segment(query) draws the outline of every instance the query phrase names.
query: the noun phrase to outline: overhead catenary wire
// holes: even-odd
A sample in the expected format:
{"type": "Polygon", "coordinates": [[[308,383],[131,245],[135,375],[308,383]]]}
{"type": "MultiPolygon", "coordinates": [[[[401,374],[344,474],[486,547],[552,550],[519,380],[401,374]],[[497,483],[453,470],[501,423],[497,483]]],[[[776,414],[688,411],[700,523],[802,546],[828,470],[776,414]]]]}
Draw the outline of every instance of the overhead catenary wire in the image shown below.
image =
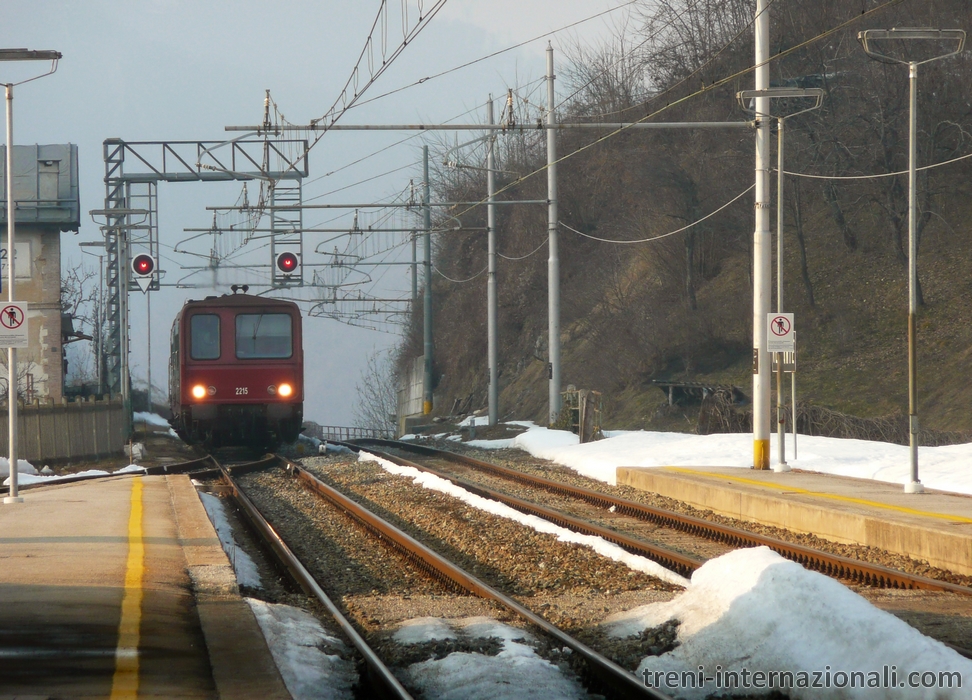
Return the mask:
{"type": "Polygon", "coordinates": [[[370,103],[418,86],[430,81],[458,71],[532,43],[575,27],[637,3],[640,0],[628,0],[630,1],[590,16],[586,18],[539,35],[452,68],[433,75],[424,77],[412,83],[376,96],[372,98],[358,102],[355,106],[360,107],[370,103]]]}
{"type": "Polygon", "coordinates": [[[481,276],[488,270],[488,266],[483,268],[482,270],[471,277],[461,280],[452,279],[441,271],[433,264],[432,268],[435,272],[448,281],[457,284],[463,284],[474,280],[481,276]]]}
{"type": "Polygon", "coordinates": [[[539,246],[529,253],[526,254],[526,255],[515,257],[503,255],[502,253],[497,253],[498,256],[506,260],[511,261],[518,261],[523,260],[530,257],[540,251],[545,246],[548,244],[548,240],[544,239],[539,246]]]}
{"type": "MultiPolygon", "coordinates": [[[[908,174],[908,170],[887,173],[844,176],[801,173],[791,171],[783,170],[783,174],[795,177],[811,179],[834,180],[855,180],[876,179],[906,175],[908,174]]],[[[961,156],[937,163],[916,168],[917,171],[925,171],[949,165],[967,159],[972,158],[972,153],[961,156]]],[[[774,172],[780,172],[776,169],[773,169],[774,172]]]]}
{"type": "Polygon", "coordinates": [[[698,225],[719,213],[730,206],[755,188],[755,183],[714,211],[699,219],[678,229],[662,234],[643,239],[635,240],[618,240],[601,238],[584,233],[571,227],[563,222],[559,222],[561,226],[574,233],[589,239],[601,242],[615,244],[638,244],[651,242],[666,238],[683,232],[698,225]]]}
{"type": "MultiPolygon", "coordinates": [[[[552,164],[560,164],[630,129],[633,125],[642,123],[688,101],[732,82],[764,65],[772,63],[850,26],[905,1],[906,0],[889,0],[883,4],[871,9],[811,38],[775,54],[762,63],[753,65],[721,78],[659,108],[628,124],[621,125],[610,132],[558,158],[552,163],[547,163],[524,175],[508,183],[493,194],[497,195],[521,184],[526,180],[547,171],[552,164]]],[[[487,201],[483,199],[460,212],[458,216],[462,216],[487,201]]],[[[683,83],[684,80],[653,99],[657,100],[683,83]]]]}

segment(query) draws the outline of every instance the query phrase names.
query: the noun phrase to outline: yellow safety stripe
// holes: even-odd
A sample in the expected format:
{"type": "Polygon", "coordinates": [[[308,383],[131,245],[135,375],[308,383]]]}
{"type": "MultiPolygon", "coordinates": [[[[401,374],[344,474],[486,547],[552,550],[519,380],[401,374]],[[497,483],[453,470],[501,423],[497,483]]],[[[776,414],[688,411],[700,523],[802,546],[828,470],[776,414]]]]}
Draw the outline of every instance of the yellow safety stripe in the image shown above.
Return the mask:
{"type": "Polygon", "coordinates": [[[142,494],[143,486],[141,478],[137,477],[132,480],[131,509],[128,530],[129,547],[125,579],[125,590],[122,604],[111,696],[112,700],[137,698],[139,683],[139,657],[138,653],[143,594],[142,582],[144,571],[143,515],[142,494]]]}
{"type": "Polygon", "coordinates": [[[884,509],[907,514],[940,519],[952,522],[972,523],[972,518],[921,510],[858,498],[804,489],[792,486],[726,475],[678,467],[668,466],[663,469],[686,474],[699,475],[745,484],[803,495],[812,496],[884,509]]]}

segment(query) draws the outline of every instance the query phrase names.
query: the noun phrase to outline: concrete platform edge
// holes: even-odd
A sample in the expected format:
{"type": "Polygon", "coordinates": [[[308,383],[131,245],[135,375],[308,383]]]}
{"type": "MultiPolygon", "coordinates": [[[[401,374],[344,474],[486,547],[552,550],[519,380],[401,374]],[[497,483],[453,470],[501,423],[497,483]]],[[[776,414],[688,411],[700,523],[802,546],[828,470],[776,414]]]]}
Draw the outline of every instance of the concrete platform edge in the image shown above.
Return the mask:
{"type": "Polygon", "coordinates": [[[193,584],[198,613],[219,697],[225,699],[252,697],[286,700],[291,699],[252,610],[239,594],[235,574],[196,491],[189,478],[184,475],[165,476],[171,494],[179,537],[185,554],[188,571],[193,584]]]}
{"type": "Polygon", "coordinates": [[[696,478],[664,471],[660,468],[618,467],[616,471],[617,483],[678,500],[693,506],[745,521],[780,527],[797,532],[813,534],[832,541],[872,546],[925,561],[934,566],[965,575],[972,575],[972,539],[964,534],[949,532],[942,527],[918,526],[910,522],[899,522],[873,514],[848,512],[825,504],[807,503],[785,498],[779,493],[763,493],[701,476],[696,478]]]}

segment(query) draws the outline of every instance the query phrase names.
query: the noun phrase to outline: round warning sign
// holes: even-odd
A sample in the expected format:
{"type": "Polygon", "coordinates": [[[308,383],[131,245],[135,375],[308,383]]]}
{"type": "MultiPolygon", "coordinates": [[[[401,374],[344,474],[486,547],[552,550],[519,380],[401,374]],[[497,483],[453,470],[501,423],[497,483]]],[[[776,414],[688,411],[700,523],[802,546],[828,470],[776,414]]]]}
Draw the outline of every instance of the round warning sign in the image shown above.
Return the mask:
{"type": "Polygon", "coordinates": [[[771,313],[767,315],[767,351],[772,352],[793,352],[795,349],[795,343],[793,327],[793,313],[771,313]]]}
{"type": "Polygon", "coordinates": [[[23,302],[8,302],[0,307],[0,347],[11,348],[28,348],[28,337],[27,330],[29,325],[25,322],[27,318],[27,305],[23,302]]]}
{"type": "Polygon", "coordinates": [[[5,329],[12,330],[19,328],[23,323],[25,316],[22,309],[16,305],[7,305],[0,312],[0,323],[5,329]]]}

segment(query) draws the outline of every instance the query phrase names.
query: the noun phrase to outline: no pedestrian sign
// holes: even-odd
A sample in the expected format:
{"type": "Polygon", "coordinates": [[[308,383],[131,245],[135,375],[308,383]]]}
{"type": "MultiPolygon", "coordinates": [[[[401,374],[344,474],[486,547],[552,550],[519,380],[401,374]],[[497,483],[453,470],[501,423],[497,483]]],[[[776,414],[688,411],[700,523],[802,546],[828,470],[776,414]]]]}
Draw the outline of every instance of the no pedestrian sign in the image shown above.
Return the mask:
{"type": "Polygon", "coordinates": [[[769,313],[767,317],[767,352],[795,352],[794,313],[769,313]]]}
{"type": "Polygon", "coordinates": [[[27,302],[0,302],[0,348],[28,348],[28,343],[27,302]]]}

